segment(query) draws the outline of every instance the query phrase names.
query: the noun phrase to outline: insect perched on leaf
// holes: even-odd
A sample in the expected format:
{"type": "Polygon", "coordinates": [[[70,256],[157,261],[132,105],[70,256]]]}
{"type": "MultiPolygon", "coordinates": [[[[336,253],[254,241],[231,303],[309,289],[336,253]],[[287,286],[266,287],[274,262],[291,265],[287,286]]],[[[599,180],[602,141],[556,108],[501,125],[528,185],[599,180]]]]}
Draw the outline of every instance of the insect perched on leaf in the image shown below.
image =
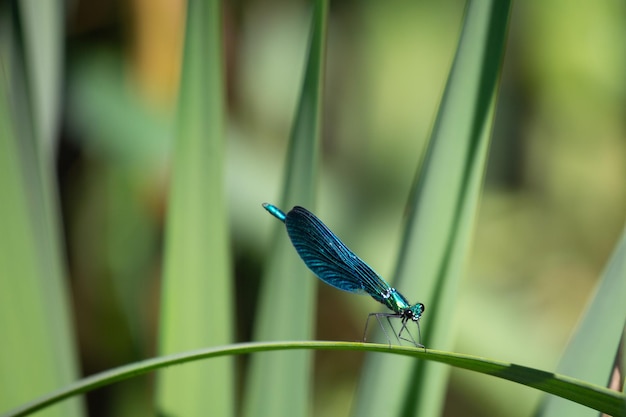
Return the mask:
{"type": "Polygon", "coordinates": [[[351,251],[326,225],[313,214],[305,208],[298,206],[293,207],[289,212],[285,213],[272,204],[264,203],[263,207],[272,215],[285,223],[287,232],[296,251],[307,266],[316,276],[329,285],[344,291],[360,294],[368,294],[377,301],[389,308],[394,313],[369,313],[363,337],[364,341],[369,320],[374,315],[382,328],[390,343],[389,337],[381,321],[381,317],[385,317],[392,328],[390,318],[400,318],[402,326],[396,337],[410,342],[419,347],[423,347],[422,343],[417,343],[406,326],[407,322],[414,321],[417,325],[421,336],[419,321],[425,309],[422,303],[410,304],[406,298],[390,285],[368,265],[351,251]],[[402,337],[404,330],[408,334],[409,338],[402,337]]]}

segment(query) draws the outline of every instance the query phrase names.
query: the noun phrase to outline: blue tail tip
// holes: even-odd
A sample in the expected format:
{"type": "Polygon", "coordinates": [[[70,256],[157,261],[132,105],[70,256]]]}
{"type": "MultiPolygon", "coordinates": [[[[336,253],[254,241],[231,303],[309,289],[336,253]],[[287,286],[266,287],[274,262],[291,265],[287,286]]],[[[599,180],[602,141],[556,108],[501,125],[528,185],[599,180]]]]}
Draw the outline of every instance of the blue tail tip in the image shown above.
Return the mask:
{"type": "Polygon", "coordinates": [[[281,210],[277,207],[271,204],[267,203],[263,203],[262,206],[271,214],[278,219],[284,222],[286,218],[286,214],[281,210]]]}

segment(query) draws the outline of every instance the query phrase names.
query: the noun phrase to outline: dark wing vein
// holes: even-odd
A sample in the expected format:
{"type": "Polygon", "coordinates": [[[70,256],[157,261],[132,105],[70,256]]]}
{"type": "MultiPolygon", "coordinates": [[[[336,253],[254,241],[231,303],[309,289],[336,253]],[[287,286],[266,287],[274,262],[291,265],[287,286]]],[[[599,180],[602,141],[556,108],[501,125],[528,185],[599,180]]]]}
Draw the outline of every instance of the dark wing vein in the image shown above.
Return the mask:
{"type": "Polygon", "coordinates": [[[390,286],[370,267],[343,244],[336,235],[332,232],[314,215],[302,207],[296,206],[288,213],[285,221],[289,237],[297,252],[308,267],[322,280],[328,284],[345,291],[356,293],[368,293],[379,302],[383,302],[381,295],[389,290],[390,286]]]}

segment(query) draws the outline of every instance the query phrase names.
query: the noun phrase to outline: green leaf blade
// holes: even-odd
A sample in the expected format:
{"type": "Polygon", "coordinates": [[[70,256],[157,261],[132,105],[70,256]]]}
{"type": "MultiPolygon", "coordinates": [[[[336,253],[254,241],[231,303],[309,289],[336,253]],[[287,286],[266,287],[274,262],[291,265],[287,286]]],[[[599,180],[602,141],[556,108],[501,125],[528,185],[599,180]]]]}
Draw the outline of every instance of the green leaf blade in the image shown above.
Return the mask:
{"type": "MultiPolygon", "coordinates": [[[[177,123],[177,132],[166,231],[164,281],[162,293],[160,352],[169,353],[232,342],[232,311],[233,311],[227,213],[223,187],[224,135],[224,93],[222,49],[221,5],[218,0],[189,2],[187,13],[187,28],[177,123]]],[[[234,365],[229,357],[212,363],[206,363],[191,367],[168,369],[159,375],[157,400],[159,411],[165,415],[192,416],[214,415],[227,416],[234,415],[234,365]]]]}
{"type": "Polygon", "coordinates": [[[348,342],[303,342],[268,342],[242,343],[203,349],[154,358],[112,369],[86,378],[57,391],[42,397],[0,416],[13,417],[24,416],[76,395],[83,394],[98,388],[164,368],[196,361],[227,356],[276,351],[309,350],[363,351],[390,356],[406,356],[411,361],[419,360],[436,362],[492,376],[531,387],[575,401],[581,404],[616,417],[626,417],[626,413],[623,409],[625,394],[614,391],[573,378],[518,365],[467,355],[408,347],[390,347],[385,344],[372,344],[348,342]]]}
{"type": "MultiPolygon", "coordinates": [[[[290,137],[283,193],[279,207],[286,212],[295,204],[314,208],[319,148],[321,131],[322,101],[324,83],[328,0],[317,0],[314,7],[306,68],[298,106],[290,137]]],[[[317,281],[299,258],[288,239],[284,225],[268,215],[266,219],[275,223],[275,232],[261,291],[254,335],[255,340],[277,340],[286,339],[307,340],[313,338],[314,320],[314,311],[317,281]]],[[[243,416],[258,417],[284,415],[303,417],[310,413],[312,358],[310,352],[265,353],[253,358],[249,367],[243,410],[243,416]]]]}
{"type": "MultiPolygon", "coordinates": [[[[393,285],[405,294],[415,294],[426,308],[421,324],[424,344],[428,347],[449,347],[453,342],[454,328],[451,324],[457,297],[457,287],[467,257],[475,214],[477,210],[493,119],[494,106],[506,35],[511,2],[470,2],[467,7],[464,25],[457,52],[423,163],[409,202],[409,216],[393,285]]],[[[413,364],[401,358],[371,356],[367,361],[354,414],[359,416],[396,415],[440,415],[446,388],[448,368],[426,363],[413,364]],[[387,391],[384,397],[377,395],[392,380],[408,389],[387,391]]]]}
{"type": "MultiPolygon", "coordinates": [[[[0,243],[0,326],[3,342],[0,346],[0,410],[4,410],[36,395],[76,379],[79,373],[77,363],[65,276],[54,173],[51,161],[42,157],[44,145],[36,138],[36,126],[40,121],[31,109],[33,80],[24,75],[34,70],[28,66],[36,65],[26,59],[28,46],[21,42],[22,38],[40,39],[32,26],[24,26],[24,33],[18,33],[19,24],[8,16],[25,18],[12,9],[17,3],[0,6],[0,134],[0,243]]],[[[83,413],[81,400],[74,399],[42,414],[48,416],[79,416],[83,413]]],[[[36,24],[46,26],[54,16],[38,15],[36,24]]],[[[63,34],[53,31],[46,35],[60,39],[63,34]]],[[[50,86],[44,81],[38,87],[46,89],[50,86]]],[[[59,60],[52,50],[49,58],[59,60]]],[[[50,100],[59,99],[52,94],[50,100]]]]}
{"type": "MultiPolygon", "coordinates": [[[[617,355],[619,355],[618,349],[624,333],[624,327],[626,323],[626,285],[626,229],[623,230],[622,236],[606,268],[586,311],[557,368],[557,372],[579,378],[594,384],[605,385],[610,381],[617,355]]],[[[553,396],[546,397],[538,412],[537,416],[557,416],[566,415],[574,417],[581,417],[595,415],[594,411],[576,405],[572,403],[553,396]]]]}

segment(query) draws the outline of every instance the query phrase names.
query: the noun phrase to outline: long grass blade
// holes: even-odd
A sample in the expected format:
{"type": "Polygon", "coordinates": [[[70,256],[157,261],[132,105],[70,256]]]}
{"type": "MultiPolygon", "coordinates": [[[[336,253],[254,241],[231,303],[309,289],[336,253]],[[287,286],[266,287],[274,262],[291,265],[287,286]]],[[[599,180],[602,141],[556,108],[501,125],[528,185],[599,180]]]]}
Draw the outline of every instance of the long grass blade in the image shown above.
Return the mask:
{"type": "Polygon", "coordinates": [[[26,69],[30,87],[30,101],[32,105],[34,132],[44,158],[50,163],[54,160],[61,105],[61,85],[63,65],[64,15],[65,6],[63,2],[58,0],[51,0],[42,3],[36,0],[20,0],[19,5],[24,37],[26,69]]]}
{"type": "MultiPolygon", "coordinates": [[[[412,294],[427,306],[422,321],[422,342],[428,347],[449,348],[453,339],[453,327],[451,323],[457,297],[457,288],[469,247],[473,222],[478,203],[492,125],[494,106],[507,31],[510,6],[508,1],[470,1],[467,7],[464,24],[458,48],[423,163],[409,201],[409,215],[394,283],[405,294],[412,294]]],[[[409,362],[401,358],[373,355],[368,358],[354,412],[358,416],[401,415],[439,416],[445,393],[448,369],[431,363],[409,362]],[[388,390],[389,381],[404,389],[388,390]]]]}
{"type": "Polygon", "coordinates": [[[11,417],[24,416],[76,395],[163,368],[211,358],[274,351],[305,350],[365,351],[390,356],[408,356],[410,361],[421,360],[437,362],[511,381],[563,397],[616,417],[625,417],[626,413],[621,409],[625,398],[624,394],[569,377],[513,364],[468,355],[409,347],[394,347],[390,349],[388,345],[347,342],[310,342],[281,342],[243,343],[204,349],[154,358],[116,368],[91,376],[15,409],[0,417],[11,417]]]}
{"type": "MultiPolygon", "coordinates": [[[[42,34],[19,32],[15,3],[0,5],[0,202],[0,317],[0,327],[3,341],[0,345],[0,410],[12,407],[28,398],[75,380],[78,374],[69,309],[69,301],[64,280],[65,276],[56,193],[54,185],[54,171],[50,160],[42,157],[41,143],[36,138],[36,119],[31,111],[31,100],[27,66],[33,64],[25,60],[23,37],[38,37],[42,34]]],[[[47,416],[78,416],[82,414],[82,402],[73,400],[46,412],[47,416]]],[[[43,21],[49,17],[39,16],[43,21]]]]}
{"type": "MultiPolygon", "coordinates": [[[[169,353],[228,343],[232,340],[232,295],[227,213],[223,186],[224,136],[224,93],[222,47],[221,5],[219,0],[201,0],[188,3],[186,33],[171,187],[166,230],[164,280],[162,294],[160,352],[169,353]]],[[[234,370],[231,358],[224,359],[191,367],[168,369],[159,375],[157,406],[161,414],[181,416],[229,416],[234,414],[234,370]]]]}
{"type": "MultiPolygon", "coordinates": [[[[557,368],[557,372],[581,379],[602,386],[607,385],[610,381],[615,363],[619,363],[616,359],[620,353],[618,349],[623,336],[626,318],[626,230],[625,228],[621,238],[610,260],[597,287],[596,291],[557,368]]],[[[567,415],[572,417],[597,415],[594,411],[550,395],[544,400],[537,415],[546,417],[567,415]]]]}
{"type": "MultiPolygon", "coordinates": [[[[319,0],[315,2],[307,61],[302,89],[290,139],[285,180],[280,206],[287,211],[296,204],[314,208],[321,123],[322,90],[324,83],[324,70],[328,4],[328,0],[319,0]]],[[[312,337],[314,328],[313,315],[317,283],[294,251],[284,229],[284,225],[268,216],[268,220],[276,223],[276,230],[264,278],[254,336],[255,340],[276,340],[287,339],[306,340],[312,337]]],[[[284,415],[303,417],[309,413],[311,392],[311,352],[282,352],[265,354],[254,357],[250,363],[243,409],[246,417],[270,417],[284,415]]]]}

